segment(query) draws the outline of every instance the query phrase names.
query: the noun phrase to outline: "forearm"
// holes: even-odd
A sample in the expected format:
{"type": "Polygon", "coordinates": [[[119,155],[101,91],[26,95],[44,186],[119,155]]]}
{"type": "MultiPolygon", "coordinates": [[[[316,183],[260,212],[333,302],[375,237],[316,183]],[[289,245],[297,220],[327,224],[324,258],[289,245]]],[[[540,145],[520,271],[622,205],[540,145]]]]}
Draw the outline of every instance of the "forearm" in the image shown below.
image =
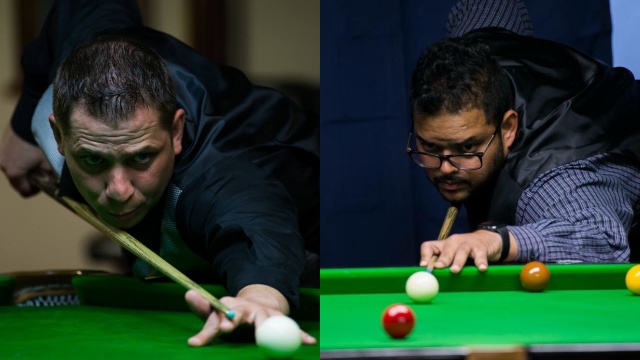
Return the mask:
{"type": "MultiPolygon", "coordinates": [[[[238,234],[232,236],[235,240],[231,240],[231,234],[216,237],[218,242],[227,244],[213,260],[213,267],[223,281],[228,290],[232,295],[239,294],[242,289],[254,285],[267,286],[277,290],[285,296],[291,306],[295,307],[299,306],[299,284],[304,264],[302,259],[292,253],[290,257],[271,250],[264,251],[256,248],[264,247],[259,243],[267,239],[241,240],[242,235],[238,234]],[[230,240],[234,244],[229,244],[230,240]]],[[[212,249],[220,249],[217,245],[212,249]]]]}
{"type": "Polygon", "coordinates": [[[626,262],[630,256],[627,235],[634,221],[634,209],[640,198],[640,187],[632,179],[640,179],[640,170],[635,162],[631,162],[624,158],[607,155],[600,155],[560,167],[543,175],[525,190],[519,203],[516,218],[516,226],[509,227],[516,240],[519,251],[515,261],[524,262],[535,259],[550,262],[626,262]]]}
{"type": "Polygon", "coordinates": [[[52,81],[58,66],[66,57],[70,51],[98,35],[131,26],[142,26],[140,13],[134,0],[114,0],[105,2],[58,0],[53,5],[41,30],[39,37],[24,49],[21,59],[21,64],[23,71],[22,93],[12,116],[11,125],[14,132],[24,140],[35,145],[35,140],[31,132],[31,120],[35,109],[42,95],[52,81]]]}
{"type": "Polygon", "coordinates": [[[206,173],[216,175],[203,177],[201,182],[193,182],[191,187],[184,188],[176,213],[186,215],[177,219],[178,227],[191,248],[211,262],[219,278],[223,280],[231,294],[236,294],[242,289],[250,285],[261,284],[276,289],[287,298],[291,306],[297,306],[299,299],[299,286],[304,266],[304,242],[297,229],[298,220],[294,203],[280,184],[252,164],[227,161],[218,163],[216,167],[206,173]]]}
{"type": "Polygon", "coordinates": [[[11,127],[14,133],[23,140],[35,146],[36,142],[31,131],[31,122],[35,109],[42,94],[46,88],[46,86],[41,89],[31,89],[26,77],[23,83],[23,90],[12,116],[11,121],[11,127]]]}
{"type": "Polygon", "coordinates": [[[629,255],[629,249],[624,229],[613,221],[603,221],[600,226],[581,223],[574,223],[561,218],[551,220],[545,220],[520,226],[509,226],[509,230],[512,234],[516,242],[518,251],[515,261],[523,263],[534,260],[545,262],[569,263],[574,262],[599,263],[624,262],[628,261],[629,255]]]}

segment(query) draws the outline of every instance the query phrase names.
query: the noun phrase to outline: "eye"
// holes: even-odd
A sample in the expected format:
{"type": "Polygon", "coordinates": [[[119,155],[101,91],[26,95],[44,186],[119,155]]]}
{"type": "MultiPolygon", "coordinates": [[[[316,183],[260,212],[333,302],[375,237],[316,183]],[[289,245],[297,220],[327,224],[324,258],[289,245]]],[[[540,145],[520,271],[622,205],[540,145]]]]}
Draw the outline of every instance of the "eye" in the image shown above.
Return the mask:
{"type": "Polygon", "coordinates": [[[149,162],[151,159],[151,154],[147,153],[139,153],[141,154],[137,154],[132,158],[133,162],[137,163],[142,164],[149,162]]]}
{"type": "Polygon", "coordinates": [[[440,150],[441,148],[433,143],[427,142],[420,142],[419,145],[422,151],[435,153],[436,152],[440,150]]]}
{"type": "Polygon", "coordinates": [[[472,152],[475,150],[476,146],[475,144],[465,144],[461,146],[461,148],[462,152],[467,153],[472,152]]]}
{"type": "Polygon", "coordinates": [[[148,152],[142,152],[134,155],[128,159],[127,163],[133,168],[140,170],[144,170],[148,168],[153,162],[155,154],[148,152]]]}
{"type": "Polygon", "coordinates": [[[93,155],[83,156],[83,161],[88,165],[92,166],[96,166],[102,164],[104,160],[101,157],[93,155]]]}

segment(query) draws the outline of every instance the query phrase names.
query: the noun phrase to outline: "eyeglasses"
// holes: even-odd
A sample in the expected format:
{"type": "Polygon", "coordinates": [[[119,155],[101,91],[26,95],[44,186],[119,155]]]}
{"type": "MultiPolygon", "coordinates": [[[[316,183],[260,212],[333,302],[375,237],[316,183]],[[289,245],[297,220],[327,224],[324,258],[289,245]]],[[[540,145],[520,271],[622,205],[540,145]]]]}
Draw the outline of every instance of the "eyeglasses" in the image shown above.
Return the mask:
{"type": "Polygon", "coordinates": [[[483,157],[489,148],[499,129],[496,129],[483,151],[479,152],[448,155],[442,155],[425,152],[416,151],[411,149],[411,141],[413,134],[413,128],[409,135],[406,151],[407,153],[417,165],[423,168],[432,169],[440,168],[444,160],[448,161],[453,166],[461,170],[475,170],[480,169],[483,165],[483,157]]]}

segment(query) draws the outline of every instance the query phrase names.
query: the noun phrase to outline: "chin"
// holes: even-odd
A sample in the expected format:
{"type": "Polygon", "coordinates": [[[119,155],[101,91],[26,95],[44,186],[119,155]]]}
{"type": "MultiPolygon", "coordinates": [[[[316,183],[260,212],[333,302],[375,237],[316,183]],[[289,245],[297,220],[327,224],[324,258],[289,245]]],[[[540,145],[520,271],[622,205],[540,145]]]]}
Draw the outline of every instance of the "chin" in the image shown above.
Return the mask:
{"type": "Polygon", "coordinates": [[[135,218],[120,220],[122,219],[116,219],[110,216],[101,216],[100,219],[104,222],[112,227],[122,230],[126,230],[131,228],[141,222],[142,218],[135,218]]]}
{"type": "Polygon", "coordinates": [[[440,192],[444,199],[451,203],[456,203],[460,204],[465,202],[468,198],[470,194],[466,191],[449,192],[445,192],[441,191],[440,192]]]}
{"type": "Polygon", "coordinates": [[[144,217],[144,216],[137,219],[131,219],[133,220],[123,222],[115,226],[118,228],[122,230],[126,230],[132,228],[140,223],[144,217]]]}

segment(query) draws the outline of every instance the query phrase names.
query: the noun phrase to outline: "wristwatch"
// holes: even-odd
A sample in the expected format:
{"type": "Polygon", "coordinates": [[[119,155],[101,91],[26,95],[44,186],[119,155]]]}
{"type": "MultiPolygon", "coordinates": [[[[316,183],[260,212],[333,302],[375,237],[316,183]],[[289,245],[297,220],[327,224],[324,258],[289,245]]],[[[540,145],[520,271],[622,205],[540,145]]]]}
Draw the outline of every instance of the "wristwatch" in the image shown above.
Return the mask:
{"type": "Polygon", "coordinates": [[[504,261],[507,257],[509,253],[510,247],[510,239],[509,232],[506,225],[501,223],[491,222],[486,222],[478,225],[476,229],[479,230],[486,230],[491,231],[497,233],[501,236],[502,240],[502,248],[500,256],[498,262],[504,261]]]}

